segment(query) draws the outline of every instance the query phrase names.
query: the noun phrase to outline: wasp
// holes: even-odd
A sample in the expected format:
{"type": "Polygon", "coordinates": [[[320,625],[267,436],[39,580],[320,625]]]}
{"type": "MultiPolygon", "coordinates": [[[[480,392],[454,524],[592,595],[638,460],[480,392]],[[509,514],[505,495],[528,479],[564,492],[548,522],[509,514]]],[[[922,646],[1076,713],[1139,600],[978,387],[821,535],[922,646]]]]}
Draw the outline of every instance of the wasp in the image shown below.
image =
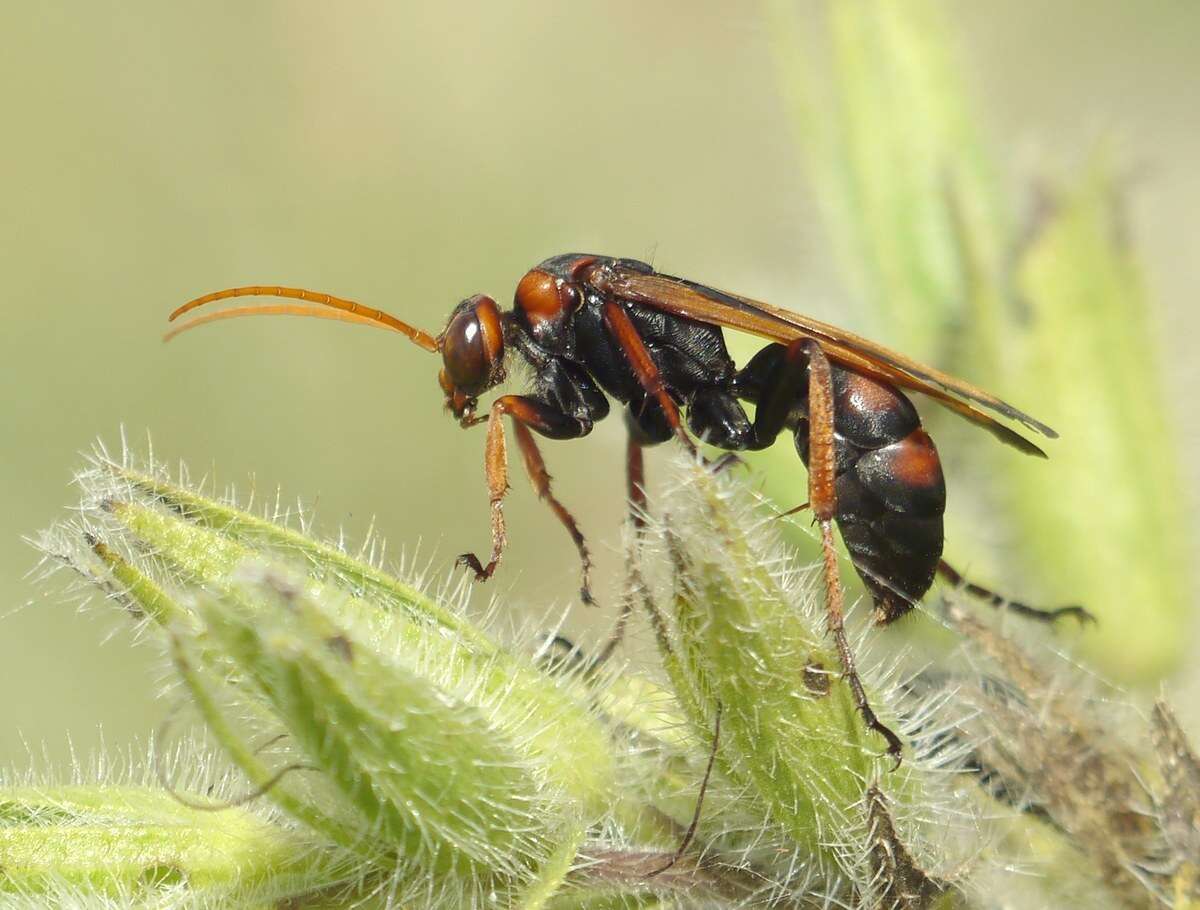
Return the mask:
{"type": "Polygon", "coordinates": [[[573,514],[556,498],[535,434],[551,439],[580,439],[610,413],[610,399],[622,403],[628,434],[626,465],[628,495],[636,515],[645,506],[643,448],[675,438],[695,454],[695,439],[731,453],[765,448],[787,429],[808,469],[808,503],[821,537],[828,626],[862,717],[898,757],[902,742],[874,715],[859,680],[843,628],[843,598],[833,532],[835,524],[874,605],[877,624],[887,625],[912,610],[939,575],[997,604],[1046,620],[1069,613],[1090,618],[1079,606],[1046,611],[1011,601],[966,580],[942,558],[946,489],[938,452],[907,392],[921,392],[1026,454],[1045,457],[1044,450],[1001,418],[1048,439],[1058,436],[1050,427],[985,391],[838,327],[774,306],[656,271],[638,260],[573,253],[551,257],[526,273],[517,286],[512,309],[503,311],[489,295],[470,296],[455,306],[443,331],[435,336],[358,302],[298,288],[260,285],[225,289],[196,298],[171,313],[171,321],[216,301],[246,297],[278,297],[298,302],[244,305],[194,316],[169,332],[166,339],[208,322],[254,315],[293,315],[338,320],[394,331],[443,360],[439,380],[447,408],[464,428],[486,423],[485,472],[490,504],[492,549],[486,563],[471,552],[458,558],[481,581],[493,576],[508,541],[502,504],[509,486],[505,424],[508,420],[532,485],[566,529],[578,550],[582,574],[581,597],[591,603],[589,548],[573,514]],[[526,394],[500,394],[481,415],[480,397],[506,379],[506,361],[515,356],[528,364],[534,375],[526,394]],[[769,342],[739,370],[727,350],[723,330],[746,332],[769,342]]]}

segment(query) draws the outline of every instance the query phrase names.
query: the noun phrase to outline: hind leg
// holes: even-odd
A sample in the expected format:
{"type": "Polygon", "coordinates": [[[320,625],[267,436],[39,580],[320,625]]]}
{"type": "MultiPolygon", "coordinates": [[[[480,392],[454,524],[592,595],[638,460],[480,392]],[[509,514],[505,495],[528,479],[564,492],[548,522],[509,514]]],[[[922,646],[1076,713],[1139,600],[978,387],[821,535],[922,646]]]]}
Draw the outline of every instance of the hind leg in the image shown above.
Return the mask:
{"type": "Polygon", "coordinates": [[[1034,607],[1005,597],[989,589],[968,580],[943,558],[938,564],[937,572],[948,583],[982,600],[990,606],[999,609],[1005,609],[1034,620],[1051,623],[1065,616],[1073,616],[1082,624],[1097,622],[1095,616],[1080,605],[1069,605],[1051,609],[1034,607]]]}
{"type": "Polygon", "coordinates": [[[878,719],[870,705],[857,672],[853,656],[844,632],[844,594],[840,578],[833,534],[833,523],[837,513],[836,474],[836,457],[834,433],[834,401],[831,367],[816,341],[803,340],[792,344],[803,346],[807,354],[809,385],[809,460],[809,501],[821,534],[827,610],[827,627],[835,642],[843,668],[843,675],[851,689],[857,708],[867,727],[882,736],[888,743],[888,752],[899,763],[903,744],[898,736],[878,719]]]}

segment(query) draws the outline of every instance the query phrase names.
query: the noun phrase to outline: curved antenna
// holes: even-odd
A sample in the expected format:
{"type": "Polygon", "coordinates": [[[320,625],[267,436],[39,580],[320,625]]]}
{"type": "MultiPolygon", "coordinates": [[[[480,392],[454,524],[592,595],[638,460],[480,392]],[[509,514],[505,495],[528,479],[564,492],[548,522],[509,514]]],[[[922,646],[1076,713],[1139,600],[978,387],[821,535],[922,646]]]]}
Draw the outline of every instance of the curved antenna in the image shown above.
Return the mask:
{"type": "Polygon", "coordinates": [[[403,334],[416,344],[429,352],[439,351],[436,339],[428,333],[407,324],[385,312],[364,306],[356,302],[319,292],[299,288],[276,286],[244,286],[214,292],[194,299],[176,309],[169,317],[170,322],[192,310],[208,303],[232,298],[252,296],[259,297],[279,297],[300,300],[341,311],[359,317],[364,321],[403,334]]]}
{"type": "Polygon", "coordinates": [[[206,324],[245,316],[266,315],[282,315],[303,316],[381,328],[391,328],[365,317],[346,312],[325,310],[319,307],[289,304],[265,304],[259,305],[237,307],[204,314],[194,317],[179,324],[163,335],[163,341],[168,342],[183,333],[206,324]]]}

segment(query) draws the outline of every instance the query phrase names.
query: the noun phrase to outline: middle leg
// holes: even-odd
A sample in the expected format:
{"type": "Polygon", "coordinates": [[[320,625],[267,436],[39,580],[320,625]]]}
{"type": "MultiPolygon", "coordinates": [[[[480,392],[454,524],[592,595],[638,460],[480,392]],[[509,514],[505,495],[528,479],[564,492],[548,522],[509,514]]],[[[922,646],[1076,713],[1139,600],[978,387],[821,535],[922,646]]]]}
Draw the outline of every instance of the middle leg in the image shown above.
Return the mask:
{"type": "Polygon", "coordinates": [[[641,547],[646,528],[645,511],[647,507],[647,498],[645,489],[644,448],[634,427],[630,426],[627,433],[626,454],[626,477],[628,514],[633,536],[627,554],[627,575],[626,590],[621,598],[620,611],[611,633],[590,665],[594,668],[599,667],[610,659],[622,642],[634,609],[633,599],[641,584],[639,563],[641,547]]]}
{"type": "Polygon", "coordinates": [[[696,456],[697,449],[683,426],[678,407],[667,390],[660,372],[632,321],[621,305],[608,300],[603,307],[603,319],[609,331],[624,354],[629,365],[649,399],[656,401],[672,430],[690,453],[696,456]]]}

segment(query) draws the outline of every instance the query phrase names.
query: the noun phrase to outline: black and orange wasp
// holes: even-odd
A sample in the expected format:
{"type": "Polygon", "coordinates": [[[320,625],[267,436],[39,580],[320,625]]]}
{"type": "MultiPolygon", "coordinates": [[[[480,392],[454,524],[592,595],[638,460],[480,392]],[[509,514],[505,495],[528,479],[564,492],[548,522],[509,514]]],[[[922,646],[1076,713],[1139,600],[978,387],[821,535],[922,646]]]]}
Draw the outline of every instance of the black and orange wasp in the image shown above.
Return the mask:
{"type": "Polygon", "coordinates": [[[898,757],[902,742],[874,714],[861,686],[843,628],[843,596],[833,535],[834,523],[875,605],[876,622],[887,625],[912,610],[939,575],[996,604],[1045,620],[1068,614],[1090,618],[1079,606],[1042,610],[1011,601],[967,581],[942,558],[946,489],[938,453],[906,391],[921,392],[1026,454],[1046,457],[1041,448],[998,417],[1049,439],[1057,435],[1050,427],[985,391],[840,328],[768,304],[660,273],[641,261],[582,254],[552,256],[525,274],[517,286],[512,310],[502,311],[490,296],[474,295],[457,304],[441,334],[434,336],[381,311],[338,297],[291,287],[257,285],[227,289],[196,298],[170,314],[172,321],[210,303],[240,297],[277,297],[298,302],[241,306],[197,315],[168,332],[167,339],[204,323],[253,315],[297,315],[343,321],[397,331],[428,352],[442,354],[439,380],[448,408],[464,428],[486,423],[485,470],[490,502],[492,549],[486,564],[471,552],[458,558],[480,581],[491,577],[503,557],[507,539],[503,508],[508,473],[504,421],[508,417],[533,487],[568,530],[582,563],[582,598],[591,603],[589,550],[576,519],[551,491],[550,478],[533,433],[555,440],[583,437],[610,412],[610,397],[626,406],[628,494],[636,516],[645,507],[643,448],[675,437],[694,454],[693,436],[726,452],[763,449],[787,428],[808,471],[808,507],[820,529],[830,630],[862,717],[898,757]],[[478,415],[479,397],[506,379],[506,358],[514,353],[534,371],[527,394],[502,394],[478,415]],[[723,329],[747,333],[770,341],[739,370],[727,351],[723,329]],[[743,402],[755,404],[754,418],[747,416],[743,402]]]}

